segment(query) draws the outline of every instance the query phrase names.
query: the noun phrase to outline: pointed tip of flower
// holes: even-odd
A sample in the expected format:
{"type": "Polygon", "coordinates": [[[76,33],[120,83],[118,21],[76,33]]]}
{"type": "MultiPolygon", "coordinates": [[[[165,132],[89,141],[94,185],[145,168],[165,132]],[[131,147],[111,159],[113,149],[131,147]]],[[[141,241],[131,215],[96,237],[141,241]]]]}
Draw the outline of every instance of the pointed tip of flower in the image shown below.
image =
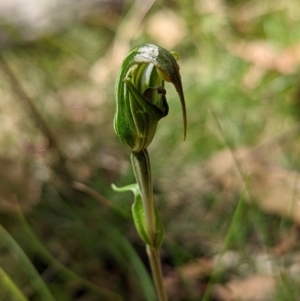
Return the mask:
{"type": "Polygon", "coordinates": [[[187,140],[186,139],[187,125],[186,110],[184,98],[183,96],[183,100],[181,102],[182,110],[183,126],[183,141],[187,140]]]}
{"type": "Polygon", "coordinates": [[[180,101],[181,105],[182,112],[183,124],[184,137],[183,141],[187,140],[186,139],[187,133],[187,119],[186,106],[185,99],[181,82],[181,81],[180,77],[179,80],[177,82],[173,83],[176,89],[179,96],[180,101]]]}

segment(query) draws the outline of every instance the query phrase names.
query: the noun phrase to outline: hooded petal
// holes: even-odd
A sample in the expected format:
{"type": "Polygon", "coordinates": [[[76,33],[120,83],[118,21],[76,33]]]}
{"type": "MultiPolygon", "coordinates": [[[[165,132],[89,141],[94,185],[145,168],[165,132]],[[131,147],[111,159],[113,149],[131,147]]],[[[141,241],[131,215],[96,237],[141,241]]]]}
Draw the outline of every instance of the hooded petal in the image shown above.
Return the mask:
{"type": "Polygon", "coordinates": [[[122,142],[130,147],[132,151],[139,151],[148,147],[154,136],[157,126],[158,121],[168,114],[168,104],[165,96],[166,92],[164,88],[164,79],[173,83],[179,95],[182,106],[184,123],[184,136],[186,132],[186,115],[184,98],[179,70],[176,60],[172,54],[163,48],[152,44],[146,44],[135,48],[128,54],[124,61],[117,79],[115,89],[117,105],[114,121],[114,127],[117,134],[122,142]]]}

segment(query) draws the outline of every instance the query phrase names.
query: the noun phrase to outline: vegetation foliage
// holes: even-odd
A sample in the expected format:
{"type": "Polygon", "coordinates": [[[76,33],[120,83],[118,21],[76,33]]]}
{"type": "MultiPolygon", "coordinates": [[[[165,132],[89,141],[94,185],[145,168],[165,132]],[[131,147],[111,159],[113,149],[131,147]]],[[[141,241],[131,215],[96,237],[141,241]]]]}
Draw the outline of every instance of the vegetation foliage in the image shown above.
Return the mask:
{"type": "Polygon", "coordinates": [[[122,61],[130,49],[142,43],[154,43],[178,53],[187,113],[187,137],[183,143],[181,105],[174,90],[166,83],[167,96],[170,113],[159,126],[148,151],[151,159],[155,200],[165,228],[165,237],[161,250],[165,286],[170,300],[226,300],[297,300],[299,296],[299,234],[300,212],[298,208],[299,196],[299,97],[300,33],[298,1],[221,0],[175,1],[126,1],[122,5],[98,6],[82,20],[73,23],[59,33],[45,36],[33,41],[15,41],[2,47],[0,55],[0,225],[0,300],[62,301],[125,300],[156,300],[144,246],[133,225],[130,211],[132,194],[118,194],[110,188],[113,182],[119,187],[135,182],[129,159],[130,152],[118,140],[112,127],[115,110],[114,85],[122,61]]]}

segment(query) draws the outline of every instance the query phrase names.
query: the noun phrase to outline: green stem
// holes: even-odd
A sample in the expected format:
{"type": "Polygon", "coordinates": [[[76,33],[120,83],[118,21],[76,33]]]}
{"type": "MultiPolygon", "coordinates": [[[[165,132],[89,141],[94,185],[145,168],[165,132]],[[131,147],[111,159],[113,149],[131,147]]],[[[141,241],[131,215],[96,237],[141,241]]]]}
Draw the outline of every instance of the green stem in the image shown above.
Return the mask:
{"type": "Polygon", "coordinates": [[[150,247],[152,246],[147,245],[146,247],[147,253],[150,263],[152,274],[158,297],[160,301],[166,301],[168,300],[163,283],[162,267],[161,266],[160,253],[158,248],[150,247]]]}
{"type": "Polygon", "coordinates": [[[134,174],[141,192],[145,214],[147,233],[152,246],[154,245],[156,240],[156,231],[155,216],[153,196],[153,187],[151,173],[150,162],[148,153],[146,149],[140,152],[132,152],[131,158],[134,174]]]}
{"type": "Polygon", "coordinates": [[[147,254],[149,259],[153,279],[156,289],[159,301],[166,301],[168,300],[163,283],[163,279],[159,247],[156,243],[157,230],[156,226],[155,217],[155,213],[153,195],[153,188],[149,156],[146,149],[140,152],[132,152],[131,158],[134,174],[141,192],[142,200],[144,208],[147,232],[151,245],[146,245],[147,254]]]}

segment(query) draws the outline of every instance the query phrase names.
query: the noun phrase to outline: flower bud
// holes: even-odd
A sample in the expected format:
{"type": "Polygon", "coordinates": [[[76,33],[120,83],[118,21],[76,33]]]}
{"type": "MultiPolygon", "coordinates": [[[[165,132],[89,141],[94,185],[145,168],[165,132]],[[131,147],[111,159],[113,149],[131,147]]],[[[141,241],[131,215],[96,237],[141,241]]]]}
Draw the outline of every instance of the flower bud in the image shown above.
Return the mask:
{"type": "Polygon", "coordinates": [[[116,82],[115,90],[117,107],[114,119],[114,128],[121,141],[130,147],[133,152],[139,152],[147,148],[152,141],[157,127],[158,121],[168,114],[168,106],[166,98],[166,91],[164,88],[164,81],[169,81],[173,83],[179,95],[183,111],[184,127],[184,137],[186,132],[186,114],[184,96],[179,72],[179,68],[174,55],[163,48],[152,44],[144,44],[133,49],[124,60],[116,82]]]}

